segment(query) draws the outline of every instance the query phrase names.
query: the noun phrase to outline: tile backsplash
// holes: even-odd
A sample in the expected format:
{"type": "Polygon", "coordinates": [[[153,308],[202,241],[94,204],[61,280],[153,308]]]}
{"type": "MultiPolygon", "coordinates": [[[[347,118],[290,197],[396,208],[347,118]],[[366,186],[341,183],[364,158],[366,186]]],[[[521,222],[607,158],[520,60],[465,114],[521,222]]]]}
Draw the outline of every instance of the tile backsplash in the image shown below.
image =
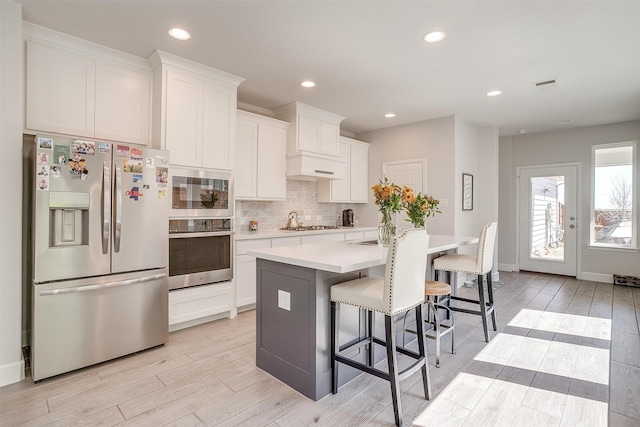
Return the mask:
{"type": "Polygon", "coordinates": [[[342,215],[342,210],[355,207],[350,204],[328,203],[317,203],[317,183],[313,181],[287,179],[287,194],[286,201],[237,201],[235,207],[236,231],[249,231],[249,220],[257,220],[259,224],[259,230],[269,230],[278,229],[286,225],[288,212],[295,210],[298,214],[298,220],[306,225],[335,225],[337,217],[342,215]],[[311,219],[304,219],[308,215],[311,219]]]}

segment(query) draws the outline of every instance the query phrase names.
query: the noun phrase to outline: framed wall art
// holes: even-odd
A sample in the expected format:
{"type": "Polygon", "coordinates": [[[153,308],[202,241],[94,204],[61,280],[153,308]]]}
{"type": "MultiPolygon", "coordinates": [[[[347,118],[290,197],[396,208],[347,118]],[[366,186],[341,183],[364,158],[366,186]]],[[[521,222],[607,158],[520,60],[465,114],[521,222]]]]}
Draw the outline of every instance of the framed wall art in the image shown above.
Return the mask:
{"type": "Polygon", "coordinates": [[[462,211],[469,210],[473,210],[473,175],[464,173],[462,175],[462,211]]]}

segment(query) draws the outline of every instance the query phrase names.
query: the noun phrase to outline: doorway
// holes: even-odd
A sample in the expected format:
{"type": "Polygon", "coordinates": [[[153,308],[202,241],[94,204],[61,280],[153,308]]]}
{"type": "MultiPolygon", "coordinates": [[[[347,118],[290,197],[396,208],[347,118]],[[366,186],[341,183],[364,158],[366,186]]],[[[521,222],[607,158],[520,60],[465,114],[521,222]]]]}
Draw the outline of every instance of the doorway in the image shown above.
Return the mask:
{"type": "Polygon", "coordinates": [[[577,219],[578,192],[577,181],[579,164],[564,164],[562,165],[547,165],[517,168],[518,183],[518,213],[517,228],[519,269],[547,273],[576,276],[577,270],[577,250],[578,246],[577,219]]]}

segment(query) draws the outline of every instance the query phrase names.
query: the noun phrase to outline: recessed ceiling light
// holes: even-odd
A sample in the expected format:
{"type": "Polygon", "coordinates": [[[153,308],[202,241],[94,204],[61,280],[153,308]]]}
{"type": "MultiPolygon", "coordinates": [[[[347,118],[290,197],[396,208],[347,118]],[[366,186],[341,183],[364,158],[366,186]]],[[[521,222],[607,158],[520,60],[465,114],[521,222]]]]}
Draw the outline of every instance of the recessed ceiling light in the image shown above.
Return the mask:
{"type": "Polygon", "coordinates": [[[428,33],[424,36],[424,40],[429,43],[435,43],[440,41],[444,39],[446,35],[444,32],[438,31],[433,31],[428,33]]]}
{"type": "Polygon", "coordinates": [[[312,88],[316,86],[315,82],[311,81],[304,81],[300,83],[301,86],[307,88],[312,88]]]}
{"type": "Polygon", "coordinates": [[[182,41],[190,39],[190,34],[186,31],[182,29],[178,28],[171,28],[168,33],[171,37],[178,40],[182,40],[182,41]]]}
{"type": "Polygon", "coordinates": [[[396,117],[396,114],[394,113],[388,113],[383,117],[388,118],[392,118],[396,117]]]}
{"type": "Polygon", "coordinates": [[[502,94],[502,92],[498,90],[495,90],[488,92],[486,95],[490,97],[492,97],[497,96],[502,94]]]}
{"type": "Polygon", "coordinates": [[[518,131],[516,131],[520,134],[522,134],[526,133],[527,130],[525,129],[518,129],[518,131]]]}
{"type": "Polygon", "coordinates": [[[567,119],[563,120],[561,120],[557,123],[562,124],[567,124],[571,122],[571,120],[567,119]]]}

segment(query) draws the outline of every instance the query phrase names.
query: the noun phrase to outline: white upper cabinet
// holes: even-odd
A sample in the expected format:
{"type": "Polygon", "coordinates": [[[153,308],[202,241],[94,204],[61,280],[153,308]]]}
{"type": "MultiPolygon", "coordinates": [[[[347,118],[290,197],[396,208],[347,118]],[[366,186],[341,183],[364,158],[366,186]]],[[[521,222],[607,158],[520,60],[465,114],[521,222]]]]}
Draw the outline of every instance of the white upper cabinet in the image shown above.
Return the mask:
{"type": "Polygon", "coordinates": [[[27,41],[27,77],[26,82],[27,96],[26,127],[29,129],[47,131],[90,137],[94,136],[95,81],[95,61],[89,58],[34,42],[27,41]]]}
{"type": "Polygon", "coordinates": [[[238,111],[236,141],[236,148],[235,191],[236,199],[245,200],[286,200],[286,148],[288,123],[255,114],[242,111],[238,111]]]}
{"type": "Polygon", "coordinates": [[[130,70],[103,63],[96,63],[95,123],[95,137],[105,139],[131,142],[141,144],[148,144],[150,131],[150,95],[151,75],[150,71],[146,73],[130,70]]]}
{"type": "Polygon", "coordinates": [[[369,144],[345,137],[340,137],[339,149],[340,157],[346,161],[347,166],[346,179],[342,180],[323,180],[318,182],[318,202],[324,202],[355,203],[367,203],[369,187],[368,178],[368,154],[369,144]]]}
{"type": "Polygon", "coordinates": [[[339,151],[338,145],[340,133],[340,124],[345,118],[298,102],[290,104],[279,108],[274,111],[277,118],[289,122],[291,126],[288,139],[288,154],[306,152],[338,157],[339,151]]]}
{"type": "Polygon", "coordinates": [[[26,43],[26,128],[30,130],[53,132],[79,136],[92,137],[147,145],[150,139],[151,71],[147,62],[143,59],[74,38],[58,32],[25,22],[24,27],[26,43]]]}
{"type": "Polygon", "coordinates": [[[152,144],[155,148],[168,149],[171,153],[171,164],[190,167],[233,170],[235,166],[235,157],[237,86],[245,79],[157,50],[149,59],[153,68],[153,96],[154,100],[152,138],[152,144]]]}

